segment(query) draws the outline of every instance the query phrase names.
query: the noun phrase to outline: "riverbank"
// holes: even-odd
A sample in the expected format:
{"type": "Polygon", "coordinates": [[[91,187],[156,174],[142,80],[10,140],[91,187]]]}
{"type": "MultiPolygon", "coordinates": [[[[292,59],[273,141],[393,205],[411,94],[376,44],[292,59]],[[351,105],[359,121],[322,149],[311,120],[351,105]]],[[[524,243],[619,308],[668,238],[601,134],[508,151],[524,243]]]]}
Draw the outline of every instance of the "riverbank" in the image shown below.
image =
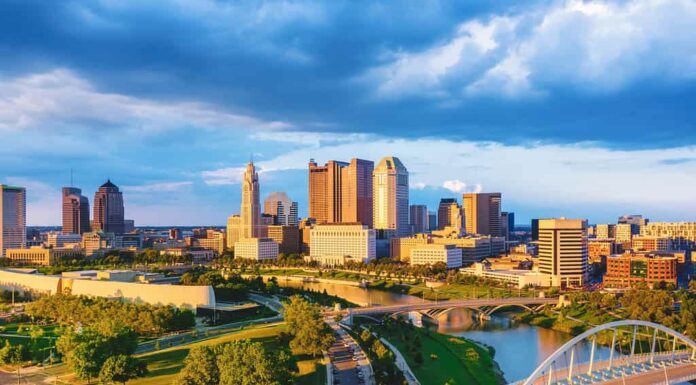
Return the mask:
{"type": "Polygon", "coordinates": [[[405,322],[391,320],[382,325],[371,325],[371,330],[387,340],[399,350],[419,381],[423,384],[450,384],[454,385],[475,384],[486,385],[507,383],[494,359],[494,350],[464,338],[439,333],[416,327],[405,322]]]}
{"type": "Polygon", "coordinates": [[[524,289],[524,290],[501,288],[491,286],[487,287],[482,287],[475,284],[447,283],[436,288],[427,287],[424,283],[414,285],[406,284],[401,284],[389,281],[378,280],[369,283],[368,287],[372,289],[389,291],[395,293],[409,295],[430,300],[448,300],[478,298],[499,298],[522,297],[532,297],[538,295],[538,291],[524,289]]]}

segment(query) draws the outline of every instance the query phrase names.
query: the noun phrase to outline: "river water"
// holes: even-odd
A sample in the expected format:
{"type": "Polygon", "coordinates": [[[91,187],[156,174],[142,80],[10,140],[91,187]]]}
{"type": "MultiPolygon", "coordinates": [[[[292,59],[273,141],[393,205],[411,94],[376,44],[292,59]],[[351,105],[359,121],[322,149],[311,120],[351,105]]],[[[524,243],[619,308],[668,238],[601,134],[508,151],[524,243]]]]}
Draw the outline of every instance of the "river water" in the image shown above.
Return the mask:
{"type": "MultiPolygon", "coordinates": [[[[437,325],[430,326],[442,333],[465,337],[493,347],[496,351],[495,358],[508,382],[518,381],[526,377],[546,358],[572,337],[568,334],[556,331],[514,322],[506,314],[495,315],[489,320],[482,323],[475,321],[471,309],[456,309],[440,317],[437,325]]],[[[349,301],[360,304],[385,305],[421,302],[421,299],[413,296],[347,285],[324,283],[307,283],[284,281],[278,283],[282,286],[303,287],[317,291],[325,291],[332,295],[336,295],[349,301]]],[[[576,348],[576,359],[581,362],[589,360],[590,350],[589,343],[576,348]]],[[[608,358],[610,349],[598,347],[596,353],[596,359],[608,358]]]]}

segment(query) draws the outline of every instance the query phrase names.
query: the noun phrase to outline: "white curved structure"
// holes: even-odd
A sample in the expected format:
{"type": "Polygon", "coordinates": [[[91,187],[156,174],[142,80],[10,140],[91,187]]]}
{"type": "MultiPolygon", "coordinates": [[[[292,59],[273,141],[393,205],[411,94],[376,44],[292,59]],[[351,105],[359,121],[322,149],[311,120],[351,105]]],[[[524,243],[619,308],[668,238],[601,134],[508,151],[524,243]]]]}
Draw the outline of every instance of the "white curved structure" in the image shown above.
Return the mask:
{"type": "MultiPolygon", "coordinates": [[[[629,364],[649,363],[653,364],[655,358],[661,355],[655,351],[658,331],[665,333],[673,342],[673,350],[667,353],[673,361],[678,352],[680,358],[686,356],[690,362],[696,357],[696,343],[688,337],[665,326],[651,322],[635,320],[622,320],[608,323],[595,327],[575,337],[563,345],[539,365],[526,380],[519,382],[523,385],[530,385],[538,383],[543,379],[543,383],[553,384],[553,374],[556,362],[566,354],[570,353],[570,365],[561,369],[562,376],[567,378],[568,383],[572,382],[571,379],[576,377],[574,373],[591,375],[593,372],[594,356],[596,345],[596,339],[592,339],[592,350],[589,365],[585,364],[581,370],[577,366],[574,372],[574,350],[579,343],[603,331],[610,330],[614,331],[608,367],[611,371],[614,352],[619,327],[633,326],[633,335],[630,358],[634,357],[637,331],[637,327],[644,327],[652,331],[651,353],[638,356],[639,360],[628,360],[629,364]],[[686,350],[677,350],[678,340],[681,346],[686,346],[686,350]]],[[[660,357],[666,357],[663,353],[660,357]]]]}
{"type": "Polygon", "coordinates": [[[213,307],[215,303],[215,296],[212,286],[161,285],[99,280],[62,278],[58,276],[50,276],[39,274],[29,274],[16,271],[0,269],[0,288],[22,292],[31,291],[50,295],[67,292],[76,295],[94,296],[112,298],[117,298],[136,303],[146,303],[154,305],[169,305],[178,307],[194,309],[198,307],[213,307]]]}

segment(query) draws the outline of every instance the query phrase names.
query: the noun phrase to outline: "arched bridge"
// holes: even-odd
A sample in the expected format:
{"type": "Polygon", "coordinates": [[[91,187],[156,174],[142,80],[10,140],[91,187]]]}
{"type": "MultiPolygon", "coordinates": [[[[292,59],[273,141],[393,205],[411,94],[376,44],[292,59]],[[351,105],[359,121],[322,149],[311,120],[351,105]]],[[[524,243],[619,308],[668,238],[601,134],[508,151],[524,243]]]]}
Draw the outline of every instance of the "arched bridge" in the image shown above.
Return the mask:
{"type": "Polygon", "coordinates": [[[512,298],[497,298],[456,300],[440,301],[436,302],[430,301],[426,301],[419,303],[351,308],[347,309],[345,315],[347,315],[346,323],[352,324],[354,317],[366,317],[370,318],[377,315],[386,314],[392,314],[416,311],[423,312],[433,317],[456,308],[485,309],[484,313],[489,314],[503,307],[516,306],[532,310],[536,309],[540,306],[559,303],[559,298],[533,298],[516,297],[512,298]]]}
{"type": "Polygon", "coordinates": [[[632,385],[650,385],[680,383],[696,379],[696,343],[686,336],[662,325],[645,321],[625,320],[604,324],[593,328],[567,342],[540,364],[527,379],[518,382],[513,385],[569,385],[573,384],[632,385]],[[598,348],[600,344],[610,347],[603,357],[599,357],[598,348]],[[586,353],[589,345],[589,356],[581,357],[581,351],[586,353]]]}

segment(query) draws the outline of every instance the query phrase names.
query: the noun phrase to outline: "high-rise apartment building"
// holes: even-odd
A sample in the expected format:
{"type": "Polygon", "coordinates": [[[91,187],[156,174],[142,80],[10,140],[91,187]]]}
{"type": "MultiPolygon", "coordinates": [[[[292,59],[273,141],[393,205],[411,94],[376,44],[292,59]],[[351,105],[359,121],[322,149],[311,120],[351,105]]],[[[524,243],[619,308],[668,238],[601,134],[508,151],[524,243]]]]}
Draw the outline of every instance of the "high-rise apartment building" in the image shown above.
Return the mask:
{"type": "Polygon", "coordinates": [[[598,239],[614,239],[616,235],[616,224],[597,224],[595,227],[595,237],[598,239]]]}
{"type": "Polygon", "coordinates": [[[315,219],[317,223],[360,223],[372,227],[373,214],[372,191],[373,187],[372,172],[375,164],[371,161],[353,158],[349,163],[331,160],[323,166],[319,166],[314,160],[310,160],[309,167],[309,216],[315,219]]]}
{"type": "Polygon", "coordinates": [[[440,200],[438,211],[438,229],[442,231],[445,227],[464,228],[464,221],[463,210],[455,198],[444,198],[440,200]]]}
{"type": "Polygon", "coordinates": [[[406,168],[398,158],[394,157],[384,157],[375,168],[373,174],[373,226],[375,230],[380,230],[386,234],[400,237],[409,236],[408,216],[409,214],[409,195],[408,172],[406,168]]]}
{"type": "Polygon", "coordinates": [[[696,222],[651,222],[641,227],[641,236],[670,237],[672,244],[671,246],[672,250],[692,250],[696,248],[696,222]]]}
{"type": "Polygon", "coordinates": [[[26,192],[25,188],[5,185],[0,184],[0,257],[4,257],[7,249],[16,249],[26,247],[26,192]]]}
{"type": "Polygon", "coordinates": [[[410,208],[409,219],[409,223],[413,234],[424,233],[429,230],[428,215],[427,205],[411,205],[410,208]]]}
{"type": "Polygon", "coordinates": [[[120,234],[124,233],[124,210],[123,197],[118,187],[108,180],[98,190],[95,194],[93,205],[93,225],[92,231],[102,231],[116,234],[120,234]]]}
{"type": "Polygon", "coordinates": [[[466,225],[466,232],[472,234],[477,234],[495,236],[502,236],[501,215],[501,193],[463,193],[464,220],[466,225]]]}
{"type": "Polygon", "coordinates": [[[88,198],[82,195],[81,189],[73,187],[64,187],[62,190],[62,233],[67,234],[81,234],[90,231],[90,220],[89,203],[88,198]]]}
{"type": "Polygon", "coordinates": [[[239,239],[251,238],[255,238],[259,236],[259,226],[261,222],[259,181],[257,172],[253,162],[249,162],[246,168],[242,184],[242,199],[240,213],[240,228],[239,239]]]}
{"type": "Polygon", "coordinates": [[[586,283],[588,270],[588,251],[586,231],[587,225],[587,220],[559,218],[561,219],[545,219],[539,220],[539,239],[538,244],[539,272],[551,275],[555,286],[580,286],[586,283]]]}
{"type": "Polygon", "coordinates": [[[291,200],[285,192],[271,192],[265,200],[263,213],[267,215],[272,215],[274,218],[274,225],[292,226],[298,224],[298,203],[291,200]]]}

